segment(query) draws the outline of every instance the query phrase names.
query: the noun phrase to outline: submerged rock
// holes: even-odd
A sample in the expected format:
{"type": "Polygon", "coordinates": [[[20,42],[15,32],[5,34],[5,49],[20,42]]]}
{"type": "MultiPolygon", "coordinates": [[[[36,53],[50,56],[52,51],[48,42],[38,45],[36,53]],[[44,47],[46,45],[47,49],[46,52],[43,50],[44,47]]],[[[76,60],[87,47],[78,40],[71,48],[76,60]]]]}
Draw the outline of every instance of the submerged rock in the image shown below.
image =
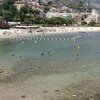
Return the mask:
{"type": "Polygon", "coordinates": [[[100,93],[96,93],[94,96],[94,100],[100,100],[100,93]]]}
{"type": "Polygon", "coordinates": [[[25,95],[20,96],[23,98],[24,98],[27,96],[25,95]]]}

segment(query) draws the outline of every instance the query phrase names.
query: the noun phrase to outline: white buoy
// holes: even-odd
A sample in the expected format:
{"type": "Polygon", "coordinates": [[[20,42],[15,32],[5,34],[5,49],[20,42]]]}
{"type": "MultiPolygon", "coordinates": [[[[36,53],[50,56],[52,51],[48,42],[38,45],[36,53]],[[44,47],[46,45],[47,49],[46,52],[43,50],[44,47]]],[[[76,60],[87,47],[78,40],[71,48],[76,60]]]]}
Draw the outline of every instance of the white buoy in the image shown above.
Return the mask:
{"type": "Polygon", "coordinates": [[[69,38],[66,39],[69,40],[69,38]]]}
{"type": "Polygon", "coordinates": [[[39,38],[37,39],[41,41],[42,39],[43,38],[39,38]]]}
{"type": "Polygon", "coordinates": [[[22,41],[22,44],[24,44],[24,41],[22,41]]]}
{"type": "Polygon", "coordinates": [[[46,39],[49,40],[49,38],[46,39]]]}
{"type": "Polygon", "coordinates": [[[54,39],[57,40],[57,38],[54,39]]]}
{"type": "Polygon", "coordinates": [[[35,42],[34,40],[35,44],[37,43],[36,39],[35,42]]]}
{"type": "Polygon", "coordinates": [[[51,40],[54,40],[52,37],[51,40]]]}
{"type": "Polygon", "coordinates": [[[59,38],[59,40],[62,40],[62,38],[59,38]]]}
{"type": "Polygon", "coordinates": [[[42,39],[45,40],[45,38],[42,39]]]}
{"type": "Polygon", "coordinates": [[[64,37],[63,40],[66,40],[64,37]]]}
{"type": "Polygon", "coordinates": [[[29,40],[31,38],[28,37],[27,39],[29,40]]]}

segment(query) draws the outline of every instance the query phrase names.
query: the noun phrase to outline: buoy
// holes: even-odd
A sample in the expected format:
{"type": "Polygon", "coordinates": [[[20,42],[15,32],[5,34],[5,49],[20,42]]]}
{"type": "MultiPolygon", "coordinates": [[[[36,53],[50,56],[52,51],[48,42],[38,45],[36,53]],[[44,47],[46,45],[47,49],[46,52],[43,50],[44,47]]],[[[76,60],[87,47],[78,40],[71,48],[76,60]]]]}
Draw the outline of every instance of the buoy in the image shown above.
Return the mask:
{"type": "Polygon", "coordinates": [[[22,41],[22,44],[24,44],[24,41],[22,41]]]}
{"type": "Polygon", "coordinates": [[[49,38],[46,39],[49,40],[49,38]]]}
{"type": "Polygon", "coordinates": [[[51,40],[54,40],[52,37],[51,40]]]}
{"type": "Polygon", "coordinates": [[[77,48],[80,49],[80,47],[81,46],[77,45],[77,48]]]}
{"type": "Polygon", "coordinates": [[[69,40],[69,38],[66,39],[69,40]]]}
{"type": "Polygon", "coordinates": [[[37,43],[36,39],[35,41],[35,45],[37,43]]]}
{"type": "Polygon", "coordinates": [[[45,40],[45,38],[42,39],[45,40]]]}
{"type": "Polygon", "coordinates": [[[4,72],[4,69],[2,68],[0,68],[0,73],[4,72]]]}
{"type": "Polygon", "coordinates": [[[66,40],[64,37],[63,40],[66,40]]]}
{"type": "Polygon", "coordinates": [[[57,38],[54,39],[57,40],[57,38]]]}

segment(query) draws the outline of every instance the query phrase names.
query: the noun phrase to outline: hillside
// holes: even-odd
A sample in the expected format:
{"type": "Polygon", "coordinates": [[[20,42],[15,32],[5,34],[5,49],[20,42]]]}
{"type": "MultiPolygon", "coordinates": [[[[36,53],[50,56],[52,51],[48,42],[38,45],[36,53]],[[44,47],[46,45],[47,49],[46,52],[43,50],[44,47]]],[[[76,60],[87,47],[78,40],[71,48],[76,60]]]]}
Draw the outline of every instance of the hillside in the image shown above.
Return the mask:
{"type": "MultiPolygon", "coordinates": [[[[72,2],[76,3],[82,1],[85,3],[86,3],[90,6],[92,6],[92,8],[96,8],[96,9],[100,10],[100,0],[51,0],[53,2],[58,5],[63,6],[64,5],[68,5],[70,3],[74,3],[72,2]]],[[[49,1],[50,1],[50,0],[46,0],[49,1]]]]}

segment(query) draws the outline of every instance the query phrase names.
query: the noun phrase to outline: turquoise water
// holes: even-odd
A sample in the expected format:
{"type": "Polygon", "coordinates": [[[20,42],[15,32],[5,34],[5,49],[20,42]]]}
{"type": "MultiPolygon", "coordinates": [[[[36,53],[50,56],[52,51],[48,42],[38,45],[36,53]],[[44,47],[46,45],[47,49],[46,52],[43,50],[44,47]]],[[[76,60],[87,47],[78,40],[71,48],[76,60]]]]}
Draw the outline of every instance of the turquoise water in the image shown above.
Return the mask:
{"type": "MultiPolygon", "coordinates": [[[[37,87],[35,91],[39,91],[39,94],[42,87],[47,86],[46,89],[50,88],[51,87],[56,87],[60,88],[60,84],[64,89],[63,92],[67,97],[71,98],[73,94],[75,94],[79,95],[79,98],[83,98],[78,100],[90,100],[88,99],[84,99],[84,95],[85,96],[92,96],[100,90],[100,38],[100,33],[80,33],[82,34],[76,33],[78,34],[65,35],[45,36],[40,36],[32,38],[34,39],[28,40],[10,40],[0,41],[0,65],[4,70],[4,78],[0,77],[0,82],[11,84],[11,86],[9,85],[4,85],[8,88],[3,87],[3,91],[9,90],[9,88],[12,92],[12,86],[15,82],[19,82],[18,84],[13,87],[18,92],[15,94],[9,94],[9,97],[15,95],[13,96],[17,96],[16,94],[20,92],[18,89],[22,88],[20,86],[24,87],[21,91],[27,94],[28,93],[26,92],[31,90],[31,97],[33,96],[33,92],[35,96],[36,95],[34,92],[34,86],[37,87]],[[36,75],[40,75],[39,81],[38,78],[34,79],[36,75]],[[25,88],[23,83],[24,81],[27,83],[25,88]],[[75,37],[80,36],[78,38],[74,39],[72,38],[75,37]],[[48,87],[48,84],[48,80],[50,80],[50,83],[48,87]],[[51,51],[51,55],[48,54],[49,51],[51,51]],[[80,48],[79,50],[77,47],[78,45],[80,48]],[[37,83],[39,83],[39,88],[37,83]],[[78,53],[78,58],[77,56],[78,53]]],[[[52,99],[55,100],[61,100],[59,99],[52,99]]],[[[70,100],[75,100],[73,99],[67,99],[70,100]]],[[[37,99],[35,100],[39,100],[41,99],[37,99]]],[[[98,99],[95,100],[99,100],[100,98],[98,99]]],[[[1,90],[2,92],[2,87],[1,90]]]]}
{"type": "Polygon", "coordinates": [[[21,64],[23,69],[27,66],[27,67],[31,66],[33,69],[33,63],[35,63],[37,68],[38,68],[38,64],[40,66],[42,62],[44,67],[45,69],[45,62],[46,64],[47,62],[46,67],[49,62],[53,67],[54,62],[56,67],[57,68],[56,64],[60,63],[59,66],[63,66],[61,65],[65,63],[63,62],[67,62],[71,64],[71,66],[78,66],[77,63],[81,63],[81,65],[84,65],[88,63],[95,63],[99,62],[100,58],[100,33],[80,33],[82,34],[77,33],[77,35],[75,34],[67,35],[43,36],[33,37],[36,39],[28,40],[9,40],[1,41],[0,44],[0,62],[2,67],[8,68],[18,68],[19,66],[18,64],[20,63],[21,64]],[[75,37],[79,36],[80,34],[80,37],[79,37],[74,40],[73,37],[75,37]],[[78,50],[77,46],[80,46],[80,49],[78,50]],[[49,51],[51,51],[51,55],[48,54],[49,51]],[[42,38],[42,39],[41,41],[40,38],[42,38]],[[45,37],[45,40],[43,40],[44,39],[45,37]],[[78,58],[77,56],[78,53],[78,58]],[[38,41],[37,39],[38,37],[38,41]],[[48,39],[49,37],[49,41],[48,39]],[[53,41],[52,39],[53,37],[53,41]],[[61,41],[60,39],[61,37],[61,41]],[[65,37],[65,41],[64,39],[65,37]],[[42,54],[44,55],[41,55],[42,54]]]}
{"type": "Polygon", "coordinates": [[[80,46],[79,55],[79,59],[82,60],[93,60],[100,59],[100,50],[99,52],[100,46],[100,34],[98,33],[93,33],[91,36],[91,32],[89,36],[88,36],[87,32],[85,35],[85,33],[81,35],[81,37],[75,39],[75,41],[72,39],[70,39],[76,36],[74,35],[69,35],[71,36],[66,35],[58,36],[49,36],[35,37],[38,38],[45,38],[54,39],[58,38],[58,40],[37,40],[37,43],[35,43],[35,40],[19,40],[21,41],[15,40],[1,41],[0,46],[0,59],[3,60],[8,60],[8,64],[10,59],[11,60],[13,61],[20,58],[17,57],[27,58],[40,59],[38,60],[42,59],[50,61],[50,60],[54,61],[72,61],[76,60],[76,57],[78,50],[76,46],[78,45],[80,46]],[[52,55],[53,56],[48,56],[48,52],[51,51],[52,55]],[[59,38],[64,38],[67,40],[59,40],[59,38]],[[45,55],[41,56],[41,54],[42,53],[45,55]],[[12,56],[13,55],[15,56],[12,56]]]}

